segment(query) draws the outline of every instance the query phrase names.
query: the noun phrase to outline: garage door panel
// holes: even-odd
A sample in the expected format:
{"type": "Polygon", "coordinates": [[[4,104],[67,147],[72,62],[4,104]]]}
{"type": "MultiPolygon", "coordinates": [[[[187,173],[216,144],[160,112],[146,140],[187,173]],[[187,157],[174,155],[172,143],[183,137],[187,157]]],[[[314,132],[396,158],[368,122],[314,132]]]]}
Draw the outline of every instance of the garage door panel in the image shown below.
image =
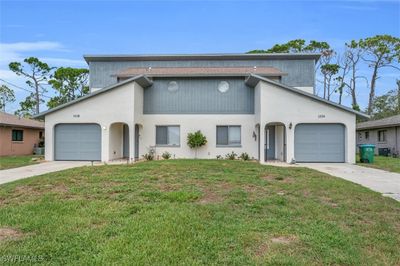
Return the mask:
{"type": "Polygon", "coordinates": [[[60,124],[55,127],[55,160],[101,160],[101,130],[99,125],[93,124],[60,124]]]}
{"type": "Polygon", "coordinates": [[[345,150],[344,145],[345,135],[344,126],[340,124],[298,124],[295,129],[295,159],[299,162],[345,162],[345,150]]]}

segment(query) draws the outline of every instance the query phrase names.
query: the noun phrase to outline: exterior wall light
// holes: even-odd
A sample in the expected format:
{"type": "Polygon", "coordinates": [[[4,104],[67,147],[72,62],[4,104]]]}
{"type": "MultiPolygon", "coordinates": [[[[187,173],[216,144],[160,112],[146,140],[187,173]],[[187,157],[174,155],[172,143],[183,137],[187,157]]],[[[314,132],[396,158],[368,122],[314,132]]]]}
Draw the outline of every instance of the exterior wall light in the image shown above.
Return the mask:
{"type": "Polygon", "coordinates": [[[292,125],[293,126],[291,121],[289,124],[289,129],[292,129],[292,125]]]}

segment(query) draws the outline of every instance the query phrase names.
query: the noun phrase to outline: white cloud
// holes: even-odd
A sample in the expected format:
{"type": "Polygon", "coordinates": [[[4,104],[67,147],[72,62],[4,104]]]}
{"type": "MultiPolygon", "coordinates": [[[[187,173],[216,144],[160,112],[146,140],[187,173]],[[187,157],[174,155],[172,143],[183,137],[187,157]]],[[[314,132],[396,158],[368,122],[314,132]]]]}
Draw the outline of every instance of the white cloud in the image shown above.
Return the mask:
{"type": "Polygon", "coordinates": [[[63,49],[62,45],[60,43],[56,42],[42,41],[37,42],[28,42],[6,43],[0,43],[0,63],[5,64],[3,63],[8,63],[12,61],[21,60],[23,52],[44,51],[59,51],[63,49]]]}

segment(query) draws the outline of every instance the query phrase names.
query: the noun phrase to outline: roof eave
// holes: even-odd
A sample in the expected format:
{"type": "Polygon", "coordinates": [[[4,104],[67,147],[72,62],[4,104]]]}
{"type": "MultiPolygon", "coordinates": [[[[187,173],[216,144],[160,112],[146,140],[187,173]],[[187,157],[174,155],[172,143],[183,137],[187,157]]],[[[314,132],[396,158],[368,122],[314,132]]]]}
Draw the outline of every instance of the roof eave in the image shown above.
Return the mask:
{"type": "Polygon", "coordinates": [[[33,116],[33,118],[42,118],[46,115],[54,112],[74,104],[85,100],[113,89],[134,81],[144,88],[152,85],[153,82],[149,78],[144,75],[140,75],[133,77],[121,82],[114,84],[91,93],[66,103],[33,116]]]}
{"type": "Polygon", "coordinates": [[[87,63],[94,61],[150,61],[154,60],[157,61],[180,60],[237,60],[270,59],[285,59],[289,60],[300,59],[311,59],[317,61],[322,56],[318,53],[261,53],[257,54],[235,53],[231,54],[227,53],[216,53],[214,54],[141,54],[103,54],[105,55],[97,54],[87,54],[83,56],[87,63]]]}
{"type": "Polygon", "coordinates": [[[360,117],[366,118],[370,118],[370,116],[361,112],[352,109],[338,104],[319,97],[315,95],[301,90],[293,87],[288,86],[283,84],[255,74],[252,74],[247,77],[245,81],[248,86],[255,87],[258,83],[260,81],[264,81],[271,84],[284,88],[301,95],[306,96],[313,99],[324,103],[335,107],[345,111],[353,113],[360,117]]]}

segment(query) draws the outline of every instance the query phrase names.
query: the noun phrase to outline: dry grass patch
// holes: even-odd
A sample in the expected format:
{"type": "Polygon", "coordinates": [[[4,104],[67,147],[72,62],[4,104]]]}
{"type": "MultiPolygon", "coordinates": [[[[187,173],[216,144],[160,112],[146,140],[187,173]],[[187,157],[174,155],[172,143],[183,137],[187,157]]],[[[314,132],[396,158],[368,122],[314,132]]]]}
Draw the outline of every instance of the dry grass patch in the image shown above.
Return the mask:
{"type": "Polygon", "coordinates": [[[12,228],[6,227],[4,228],[0,228],[0,243],[4,241],[11,240],[17,240],[23,237],[24,234],[18,230],[12,228]]]}

